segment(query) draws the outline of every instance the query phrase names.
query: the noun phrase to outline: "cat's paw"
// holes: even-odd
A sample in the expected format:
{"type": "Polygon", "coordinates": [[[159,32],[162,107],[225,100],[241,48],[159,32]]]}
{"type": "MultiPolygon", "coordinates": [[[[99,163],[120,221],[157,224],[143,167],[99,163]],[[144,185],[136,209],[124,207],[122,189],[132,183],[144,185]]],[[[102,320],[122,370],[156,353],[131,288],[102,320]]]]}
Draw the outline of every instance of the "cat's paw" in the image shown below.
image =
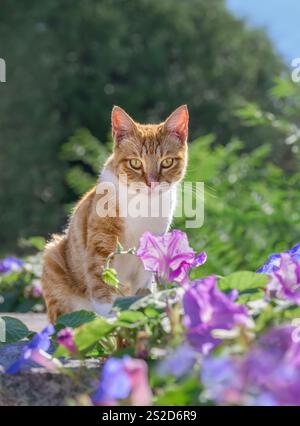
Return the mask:
{"type": "Polygon", "coordinates": [[[92,305],[93,309],[98,315],[110,318],[114,317],[116,314],[112,309],[113,303],[104,303],[97,301],[93,299],[92,301],[92,305]]]}

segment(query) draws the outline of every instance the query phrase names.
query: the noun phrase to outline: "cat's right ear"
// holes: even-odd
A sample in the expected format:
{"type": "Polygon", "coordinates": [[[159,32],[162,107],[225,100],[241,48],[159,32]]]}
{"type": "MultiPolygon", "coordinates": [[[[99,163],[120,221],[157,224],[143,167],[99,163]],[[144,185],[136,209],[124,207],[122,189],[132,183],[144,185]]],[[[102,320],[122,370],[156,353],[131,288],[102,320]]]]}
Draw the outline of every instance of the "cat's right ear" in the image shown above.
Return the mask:
{"type": "Polygon", "coordinates": [[[126,137],[133,132],[135,125],[133,119],[121,108],[117,106],[114,106],[112,110],[111,118],[112,126],[112,133],[114,141],[118,144],[126,137]]]}

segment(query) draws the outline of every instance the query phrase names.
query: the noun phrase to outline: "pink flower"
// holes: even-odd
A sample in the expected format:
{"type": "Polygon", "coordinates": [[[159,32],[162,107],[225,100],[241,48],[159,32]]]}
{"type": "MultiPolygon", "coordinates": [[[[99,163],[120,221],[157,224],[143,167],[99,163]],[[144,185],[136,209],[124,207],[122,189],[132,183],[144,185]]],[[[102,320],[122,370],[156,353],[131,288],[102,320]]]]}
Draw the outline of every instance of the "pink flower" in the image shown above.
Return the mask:
{"type": "Polygon", "coordinates": [[[188,275],[191,268],[202,265],[206,260],[206,253],[202,252],[197,255],[189,245],[189,244],[186,234],[178,230],[173,231],[162,235],[154,235],[149,232],[145,232],[140,239],[140,245],[136,254],[141,259],[146,270],[156,273],[160,278],[167,282],[175,281],[184,284],[188,281],[188,275]]]}
{"type": "Polygon", "coordinates": [[[270,281],[267,286],[267,296],[270,298],[274,296],[281,299],[288,299],[299,305],[300,305],[300,262],[296,260],[289,254],[284,253],[280,256],[279,267],[270,274],[270,281]]]}
{"type": "Polygon", "coordinates": [[[43,295],[42,288],[39,281],[35,280],[34,281],[32,285],[32,294],[34,298],[41,298],[43,295]]]}
{"type": "Polygon", "coordinates": [[[68,351],[72,353],[76,353],[77,351],[77,349],[73,339],[74,338],[74,334],[72,328],[68,327],[65,328],[59,331],[59,333],[57,335],[57,342],[61,345],[65,347],[68,351]]]}

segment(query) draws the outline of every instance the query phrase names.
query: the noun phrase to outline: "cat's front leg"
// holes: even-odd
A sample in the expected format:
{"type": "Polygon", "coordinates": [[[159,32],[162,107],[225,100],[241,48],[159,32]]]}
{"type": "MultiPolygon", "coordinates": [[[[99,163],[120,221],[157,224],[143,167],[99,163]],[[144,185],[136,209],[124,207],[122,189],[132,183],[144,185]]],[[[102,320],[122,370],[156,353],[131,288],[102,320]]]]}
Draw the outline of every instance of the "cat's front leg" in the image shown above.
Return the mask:
{"type": "Polygon", "coordinates": [[[113,302],[109,302],[105,303],[100,302],[95,299],[92,299],[92,307],[95,312],[99,315],[108,318],[110,318],[115,316],[115,312],[112,310],[113,304],[113,302]]]}
{"type": "Polygon", "coordinates": [[[99,315],[106,317],[110,317],[114,315],[112,308],[114,302],[117,297],[117,295],[113,288],[105,283],[102,278],[103,266],[105,262],[106,257],[99,257],[99,250],[94,251],[90,251],[88,255],[87,270],[86,278],[89,291],[89,295],[92,307],[95,312],[99,315]]]}

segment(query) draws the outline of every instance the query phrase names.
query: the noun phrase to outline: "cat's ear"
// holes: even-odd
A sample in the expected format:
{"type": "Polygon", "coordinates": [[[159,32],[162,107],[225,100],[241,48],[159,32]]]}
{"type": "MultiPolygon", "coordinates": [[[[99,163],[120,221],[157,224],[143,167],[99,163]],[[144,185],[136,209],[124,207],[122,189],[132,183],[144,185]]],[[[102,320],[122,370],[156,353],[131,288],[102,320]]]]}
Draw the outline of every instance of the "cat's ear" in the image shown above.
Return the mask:
{"type": "Polygon", "coordinates": [[[178,107],[166,120],[164,125],[167,132],[176,136],[183,143],[185,143],[187,139],[188,135],[188,127],[189,117],[187,105],[183,105],[179,107],[178,107]]]}
{"type": "Polygon", "coordinates": [[[120,143],[124,137],[128,136],[129,134],[133,132],[135,125],[135,124],[132,118],[121,108],[117,106],[114,106],[112,110],[111,118],[112,126],[112,131],[113,139],[114,139],[116,143],[120,143]]]}

